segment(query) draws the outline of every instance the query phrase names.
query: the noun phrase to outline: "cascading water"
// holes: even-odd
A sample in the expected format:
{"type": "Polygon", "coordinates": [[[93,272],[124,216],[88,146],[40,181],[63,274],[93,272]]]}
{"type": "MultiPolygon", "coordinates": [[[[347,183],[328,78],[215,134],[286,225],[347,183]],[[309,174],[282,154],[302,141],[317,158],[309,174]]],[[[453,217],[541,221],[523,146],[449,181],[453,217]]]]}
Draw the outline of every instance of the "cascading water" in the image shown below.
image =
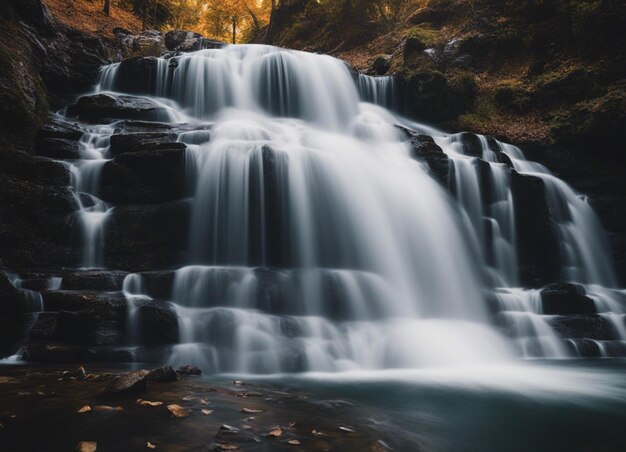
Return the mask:
{"type": "Polygon", "coordinates": [[[111,125],[104,126],[84,127],[84,132],[79,144],[79,149],[82,159],[72,164],[70,168],[73,179],[74,192],[80,209],[78,213],[81,227],[82,239],[82,259],[83,267],[88,268],[103,267],[103,253],[104,227],[111,210],[108,205],[97,197],[102,169],[107,160],[108,150],[110,146],[110,137],[115,131],[111,125]]]}
{"type": "MultiPolygon", "coordinates": [[[[208,126],[178,133],[178,141],[186,144],[187,177],[193,197],[188,266],[175,271],[171,300],[179,320],[179,344],[170,348],[166,359],[173,364],[195,364],[214,372],[260,372],[401,368],[491,361],[511,358],[515,344],[523,356],[563,357],[569,353],[542,310],[540,291],[520,288],[518,235],[512,172],[536,175],[545,182],[547,199],[559,228],[565,279],[586,284],[587,293],[624,338],[624,293],[610,289],[616,282],[604,252],[603,233],[590,207],[563,182],[525,158],[519,149],[479,136],[475,148],[469,153],[462,135],[450,135],[396,116],[385,108],[395,109],[398,91],[393,78],[354,77],[345,63],[330,57],[248,44],[201,51],[157,60],[154,80],[146,81],[146,89],[170,110],[170,122],[183,120],[208,126]],[[431,136],[451,160],[450,195],[430,176],[427,166],[411,156],[406,137],[397,125],[431,136]],[[508,334],[515,339],[514,345],[492,327],[487,298],[494,299],[508,334]]],[[[111,126],[90,129],[83,139],[85,160],[77,164],[77,191],[97,195],[99,171],[106,160],[111,126]]],[[[90,212],[81,199],[81,214],[84,218],[86,268],[102,264],[101,235],[110,208],[94,199],[90,212]]],[[[129,305],[128,328],[136,330],[138,297],[143,290],[140,274],[129,274],[123,285],[129,305]]],[[[98,90],[116,93],[120,88],[119,63],[102,70],[98,90]]]]}

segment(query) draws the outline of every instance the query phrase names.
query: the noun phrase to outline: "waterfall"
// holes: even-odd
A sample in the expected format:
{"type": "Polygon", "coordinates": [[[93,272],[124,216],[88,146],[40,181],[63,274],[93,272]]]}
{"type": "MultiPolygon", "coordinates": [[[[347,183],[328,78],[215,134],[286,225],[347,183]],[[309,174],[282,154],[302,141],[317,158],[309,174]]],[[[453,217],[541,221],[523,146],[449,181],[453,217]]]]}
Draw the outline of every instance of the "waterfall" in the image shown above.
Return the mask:
{"type": "MultiPolygon", "coordinates": [[[[399,95],[393,77],[354,76],[344,63],[331,57],[256,45],[213,48],[156,60],[153,80],[145,80],[146,89],[170,110],[170,125],[186,148],[186,178],[192,201],[188,259],[174,274],[171,302],[178,317],[179,343],[168,348],[164,359],[173,365],[192,363],[212,372],[272,373],[294,371],[332,371],[454,365],[509,360],[516,354],[526,357],[566,357],[579,348],[576,339],[568,346],[553,327],[558,316],[544,313],[541,290],[525,288],[520,268],[520,221],[514,181],[520,174],[540,178],[559,237],[563,279],[584,285],[600,316],[613,323],[621,340],[625,340],[623,293],[614,289],[616,284],[601,226],[586,200],[540,165],[526,160],[518,148],[480,135],[448,134],[395,115],[399,95]],[[398,125],[433,138],[449,161],[449,187],[442,187],[431,175],[426,162],[412,156],[410,144],[398,125]],[[182,128],[179,121],[203,127],[182,128]]],[[[103,230],[112,207],[97,199],[100,173],[109,158],[109,145],[115,126],[87,126],[81,143],[83,159],[73,165],[79,194],[84,235],[84,267],[103,265],[103,230]]],[[[131,342],[135,345],[139,306],[154,300],[140,295],[148,290],[140,273],[129,274],[124,282],[131,342]]],[[[121,92],[120,63],[102,69],[97,91],[121,92]]],[[[610,353],[605,343],[596,340],[599,353],[610,353]]]]}
{"type": "Polygon", "coordinates": [[[502,150],[510,157],[515,169],[521,173],[534,175],[542,179],[546,188],[546,195],[558,227],[564,266],[563,272],[566,279],[579,282],[600,284],[609,287],[617,287],[617,279],[608,256],[609,251],[604,232],[593,210],[585,197],[577,193],[563,181],[552,175],[548,169],[541,165],[526,160],[521,150],[513,145],[501,143],[502,150]]]}

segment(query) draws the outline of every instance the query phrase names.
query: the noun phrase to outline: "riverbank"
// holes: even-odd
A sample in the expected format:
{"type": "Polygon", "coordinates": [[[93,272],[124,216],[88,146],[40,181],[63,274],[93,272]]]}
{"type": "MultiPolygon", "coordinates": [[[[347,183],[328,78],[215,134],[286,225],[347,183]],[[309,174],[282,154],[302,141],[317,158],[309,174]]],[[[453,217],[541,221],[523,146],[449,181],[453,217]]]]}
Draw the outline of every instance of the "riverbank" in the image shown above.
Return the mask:
{"type": "Polygon", "coordinates": [[[76,368],[21,366],[0,366],[0,449],[8,451],[46,451],[91,450],[78,448],[80,443],[95,443],[98,451],[127,451],[153,449],[169,451],[244,450],[388,450],[383,439],[367,425],[367,413],[347,400],[318,399],[303,391],[290,389],[284,390],[276,386],[222,378],[178,374],[177,381],[162,382],[148,381],[145,389],[107,395],[103,392],[117,376],[128,375],[129,369],[113,368],[86,368],[84,373],[76,368]]]}

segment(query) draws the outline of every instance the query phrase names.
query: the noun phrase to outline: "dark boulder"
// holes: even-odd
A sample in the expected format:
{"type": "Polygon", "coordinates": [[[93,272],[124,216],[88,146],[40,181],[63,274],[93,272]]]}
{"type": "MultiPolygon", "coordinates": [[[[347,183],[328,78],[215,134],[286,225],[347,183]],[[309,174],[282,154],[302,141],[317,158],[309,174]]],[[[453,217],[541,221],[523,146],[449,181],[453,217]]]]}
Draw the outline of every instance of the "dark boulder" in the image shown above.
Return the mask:
{"type": "Polygon", "coordinates": [[[412,157],[419,161],[426,163],[429,169],[439,183],[447,188],[448,184],[450,165],[448,157],[429,135],[412,133],[409,139],[410,152],[412,157]]]}
{"type": "Polygon", "coordinates": [[[373,62],[372,67],[373,71],[378,75],[382,75],[386,74],[389,70],[391,66],[390,58],[386,56],[378,56],[373,62]]]}
{"type": "Polygon", "coordinates": [[[118,203],[155,203],[172,201],[186,197],[187,193],[185,150],[176,145],[172,148],[154,149],[122,154],[105,164],[102,171],[99,195],[103,200],[118,203]]]}
{"type": "Polygon", "coordinates": [[[78,141],[61,138],[48,138],[46,139],[38,140],[36,147],[36,153],[41,156],[56,159],[80,159],[81,155],[78,141]]]}
{"type": "Polygon", "coordinates": [[[60,162],[47,158],[29,155],[23,152],[6,150],[0,153],[0,168],[3,174],[39,184],[53,186],[69,186],[71,183],[71,174],[68,166],[60,162]]]}
{"type": "Polygon", "coordinates": [[[147,375],[147,380],[157,382],[173,382],[178,380],[178,375],[174,369],[170,366],[165,366],[163,367],[157,368],[150,371],[147,375]]]}
{"type": "Polygon", "coordinates": [[[188,52],[211,48],[220,48],[224,46],[224,43],[217,41],[207,39],[198,33],[182,30],[173,30],[165,33],[165,45],[168,50],[178,52],[188,52]]]}
{"type": "Polygon", "coordinates": [[[138,94],[155,95],[157,90],[158,72],[158,59],[154,57],[136,57],[123,60],[118,67],[117,71],[113,84],[116,91],[134,94],[138,94]]]}
{"type": "Polygon", "coordinates": [[[426,48],[425,44],[417,37],[408,37],[405,41],[403,45],[403,59],[405,63],[408,63],[415,57],[422,54],[422,53],[426,48]]]}
{"type": "Polygon", "coordinates": [[[556,314],[560,315],[583,314],[596,314],[596,309],[595,304],[593,300],[586,296],[586,289],[581,285],[559,282],[544,287],[541,291],[542,306],[544,314],[556,314]]]}
{"type": "Polygon", "coordinates": [[[117,156],[125,153],[169,149],[186,149],[186,144],[177,142],[177,134],[164,132],[151,132],[149,133],[126,133],[113,135],[110,140],[110,146],[109,151],[112,156],[117,156]]]}
{"type": "Polygon", "coordinates": [[[61,139],[77,141],[82,137],[83,133],[80,129],[77,124],[73,123],[54,115],[50,115],[47,123],[38,131],[37,136],[38,140],[53,139],[61,139]]]}
{"type": "Polygon", "coordinates": [[[186,200],[153,205],[132,205],[118,206],[112,211],[107,223],[105,234],[105,262],[108,267],[124,269],[130,271],[152,270],[156,269],[178,267],[185,263],[188,248],[187,237],[189,232],[191,207],[190,202],[186,200]]]}
{"type": "Polygon", "coordinates": [[[167,109],[157,104],[148,98],[122,95],[118,96],[114,96],[106,94],[98,94],[81,97],[75,104],[68,107],[68,114],[84,120],[98,122],[104,122],[108,119],[132,119],[148,121],[164,121],[168,120],[169,116],[167,109]]]}
{"type": "Polygon", "coordinates": [[[147,377],[150,372],[146,370],[138,370],[123,374],[111,380],[103,390],[103,395],[112,396],[135,394],[143,392],[146,390],[147,382],[147,377]]]}

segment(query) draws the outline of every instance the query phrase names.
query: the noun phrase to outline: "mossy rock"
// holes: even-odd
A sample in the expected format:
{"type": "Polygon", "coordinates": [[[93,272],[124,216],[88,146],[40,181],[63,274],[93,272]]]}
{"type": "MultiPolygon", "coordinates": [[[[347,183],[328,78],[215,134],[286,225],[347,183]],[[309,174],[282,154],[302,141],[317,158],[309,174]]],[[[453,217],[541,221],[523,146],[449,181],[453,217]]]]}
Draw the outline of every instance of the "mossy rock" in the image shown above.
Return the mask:
{"type": "Polygon", "coordinates": [[[527,89],[524,88],[519,82],[511,81],[505,81],[498,84],[495,89],[494,96],[494,100],[497,106],[505,110],[516,112],[523,112],[531,106],[531,97],[527,89]]]}
{"type": "Polygon", "coordinates": [[[626,138],[626,78],[610,87],[604,96],[578,103],[569,108],[563,108],[554,114],[551,121],[551,133],[554,140],[558,143],[580,146],[591,146],[595,149],[604,149],[610,152],[617,152],[626,138]]]}
{"type": "Polygon", "coordinates": [[[372,64],[372,68],[377,75],[382,75],[386,74],[389,70],[391,66],[390,58],[384,55],[380,55],[374,60],[372,64]]]}
{"type": "Polygon", "coordinates": [[[427,48],[423,41],[419,38],[414,36],[409,36],[405,41],[403,47],[403,60],[405,64],[409,64],[415,57],[420,55],[427,48]]]}
{"type": "Polygon", "coordinates": [[[555,70],[543,74],[537,78],[535,85],[537,98],[543,105],[551,105],[576,102],[591,97],[597,96],[601,94],[601,88],[592,74],[586,68],[575,67],[561,67],[555,70]]]}
{"type": "Polygon", "coordinates": [[[407,35],[407,40],[411,39],[415,39],[420,42],[424,46],[421,50],[425,49],[425,48],[434,46],[439,43],[440,43],[441,39],[439,32],[430,28],[419,26],[415,26],[408,30],[407,35]]]}

